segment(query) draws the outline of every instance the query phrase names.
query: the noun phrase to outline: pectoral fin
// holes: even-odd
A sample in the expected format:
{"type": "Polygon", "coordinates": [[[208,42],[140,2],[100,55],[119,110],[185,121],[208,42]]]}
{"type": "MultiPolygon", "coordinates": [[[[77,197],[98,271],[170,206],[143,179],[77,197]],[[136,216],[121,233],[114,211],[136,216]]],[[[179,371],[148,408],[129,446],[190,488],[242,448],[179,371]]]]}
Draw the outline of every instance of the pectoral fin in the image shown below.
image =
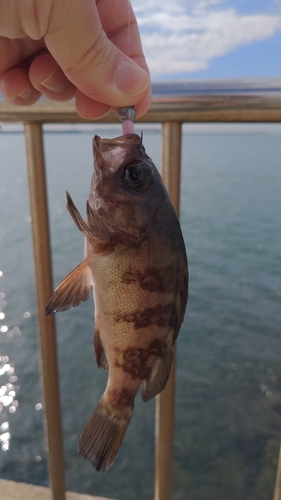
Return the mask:
{"type": "Polygon", "coordinates": [[[87,207],[88,223],[85,222],[80,214],[73,201],[69,193],[66,190],[67,202],[67,208],[71,216],[79,230],[85,235],[88,241],[92,242],[98,240],[106,243],[110,241],[110,230],[109,228],[95,211],[91,209],[87,201],[87,207]]]}
{"type": "Polygon", "coordinates": [[[55,290],[53,295],[48,303],[46,307],[46,314],[48,314],[59,311],[64,311],[76,306],[89,299],[90,292],[92,285],[90,268],[87,261],[85,260],[79,265],[64,278],[55,290]]]}

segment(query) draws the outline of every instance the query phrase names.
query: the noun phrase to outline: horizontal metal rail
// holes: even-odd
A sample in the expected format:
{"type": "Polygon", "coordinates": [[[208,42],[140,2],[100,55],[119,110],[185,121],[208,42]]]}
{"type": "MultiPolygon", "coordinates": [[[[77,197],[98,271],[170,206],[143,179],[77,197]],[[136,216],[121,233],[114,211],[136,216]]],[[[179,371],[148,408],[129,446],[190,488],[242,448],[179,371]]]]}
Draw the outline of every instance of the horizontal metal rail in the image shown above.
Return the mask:
{"type": "MultiPolygon", "coordinates": [[[[33,221],[34,254],[37,282],[37,295],[39,315],[39,327],[41,342],[41,353],[49,454],[49,466],[53,500],[65,500],[65,495],[63,453],[58,386],[55,327],[52,322],[47,322],[42,312],[46,299],[45,295],[51,284],[51,257],[48,230],[47,196],[45,182],[44,156],[41,125],[45,123],[91,123],[78,115],[73,101],[66,103],[53,103],[43,100],[29,107],[18,107],[0,101],[0,122],[25,123],[26,134],[31,206],[34,214],[33,221]]],[[[257,85],[242,81],[227,85],[217,85],[213,82],[195,85],[189,82],[184,89],[187,95],[165,95],[159,86],[154,90],[160,94],[155,97],[147,114],[138,121],[145,123],[162,123],[163,154],[162,167],[162,174],[173,204],[178,212],[179,205],[181,138],[181,123],[188,122],[214,123],[223,122],[257,122],[272,123],[281,122],[281,79],[276,79],[274,84],[269,81],[259,81],[257,85]]],[[[175,381],[175,362],[166,389],[157,397],[156,412],[156,451],[155,500],[170,500],[172,496],[172,469],[175,381]]],[[[280,487],[281,466],[279,467],[274,500],[281,500],[280,487]]],[[[115,114],[111,113],[97,122],[108,123],[120,123],[115,114]]]]}
{"type": "MultiPolygon", "coordinates": [[[[244,93],[227,94],[221,90],[221,94],[210,94],[178,96],[164,96],[154,97],[150,108],[146,115],[139,119],[139,122],[161,123],[169,121],[182,122],[281,122],[281,89],[280,92],[274,91],[270,92],[244,91],[244,93]]],[[[13,122],[62,123],[89,123],[89,121],[82,118],[77,114],[74,102],[62,103],[53,103],[42,100],[31,106],[22,107],[10,105],[4,102],[0,102],[0,121],[7,122],[13,122]]],[[[118,118],[113,112],[102,119],[102,123],[119,123],[118,118]]]]}

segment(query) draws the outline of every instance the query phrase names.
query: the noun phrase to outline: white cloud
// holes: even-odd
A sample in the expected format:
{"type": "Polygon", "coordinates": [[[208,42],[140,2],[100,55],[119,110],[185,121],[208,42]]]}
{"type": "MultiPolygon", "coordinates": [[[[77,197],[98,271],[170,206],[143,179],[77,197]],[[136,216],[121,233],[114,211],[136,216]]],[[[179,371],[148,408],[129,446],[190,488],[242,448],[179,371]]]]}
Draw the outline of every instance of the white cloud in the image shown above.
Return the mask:
{"type": "Polygon", "coordinates": [[[156,0],[133,0],[132,4],[136,13],[141,32],[143,46],[152,75],[156,76],[180,73],[190,73],[206,69],[213,58],[224,55],[244,45],[264,40],[272,35],[281,28],[281,16],[263,13],[247,15],[239,13],[233,8],[223,8],[223,0],[210,0],[188,1],[174,0],[173,4],[163,5],[164,1],[156,0]]]}

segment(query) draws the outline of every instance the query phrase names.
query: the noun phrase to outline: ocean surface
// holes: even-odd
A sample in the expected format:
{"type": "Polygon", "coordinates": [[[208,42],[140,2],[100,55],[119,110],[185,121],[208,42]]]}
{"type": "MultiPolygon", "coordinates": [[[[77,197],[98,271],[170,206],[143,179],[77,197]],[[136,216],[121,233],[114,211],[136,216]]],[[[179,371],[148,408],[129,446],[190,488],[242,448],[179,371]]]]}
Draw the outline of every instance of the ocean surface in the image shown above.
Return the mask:
{"type": "MultiPolygon", "coordinates": [[[[184,126],[182,153],[181,222],[189,260],[190,278],[190,296],[187,312],[178,343],[176,417],[174,461],[174,500],[272,500],[281,435],[281,143],[280,126],[184,126]]],[[[47,466],[43,427],[43,406],[40,376],[30,213],[23,133],[0,132],[0,456],[0,478],[43,485],[48,485],[47,466]]],[[[67,485],[67,489],[122,500],[147,500],[153,498],[154,460],[154,400],[145,404],[137,397],[134,414],[122,447],[112,468],[106,473],[98,473],[77,452],[78,437],[102,394],[108,375],[96,367],[93,350],[93,304],[91,299],[77,308],[56,315],[57,323],[60,379],[67,485]]],[[[65,189],[70,192],[79,210],[84,214],[92,169],[92,134],[97,133],[103,137],[113,137],[120,134],[120,129],[95,125],[82,131],[45,131],[45,146],[53,259],[54,283],[58,282],[83,259],[83,239],[65,208],[65,189]]],[[[161,137],[159,128],[144,127],[144,145],[156,164],[160,165],[161,137]]]]}

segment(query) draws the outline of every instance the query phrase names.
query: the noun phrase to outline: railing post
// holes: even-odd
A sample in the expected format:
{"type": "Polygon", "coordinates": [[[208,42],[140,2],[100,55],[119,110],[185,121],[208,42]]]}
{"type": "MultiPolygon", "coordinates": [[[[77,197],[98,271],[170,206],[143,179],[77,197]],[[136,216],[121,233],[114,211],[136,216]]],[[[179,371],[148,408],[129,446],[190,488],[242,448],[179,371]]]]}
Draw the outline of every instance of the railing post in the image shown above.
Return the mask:
{"type": "MultiPolygon", "coordinates": [[[[156,399],[156,431],[155,435],[156,441],[156,460],[155,483],[155,500],[171,500],[172,496],[173,482],[172,467],[173,469],[173,454],[174,420],[175,388],[175,363],[176,351],[175,353],[170,376],[167,384],[164,390],[156,399]]],[[[177,122],[164,122],[162,130],[162,177],[168,191],[170,198],[177,213],[179,213],[180,168],[181,164],[181,124],[177,122]]]]}
{"type": "Polygon", "coordinates": [[[27,156],[32,225],[37,294],[37,299],[42,367],[46,422],[46,428],[49,456],[49,473],[53,500],[65,500],[65,487],[63,445],[60,414],[59,389],[57,361],[56,338],[54,315],[45,316],[45,306],[53,292],[52,281],[48,213],[43,148],[42,125],[34,123],[25,124],[25,131],[27,156]]]}
{"type": "Polygon", "coordinates": [[[280,446],[278,463],[277,468],[276,478],[274,491],[274,495],[273,500],[281,500],[281,446],[280,446]]]}

